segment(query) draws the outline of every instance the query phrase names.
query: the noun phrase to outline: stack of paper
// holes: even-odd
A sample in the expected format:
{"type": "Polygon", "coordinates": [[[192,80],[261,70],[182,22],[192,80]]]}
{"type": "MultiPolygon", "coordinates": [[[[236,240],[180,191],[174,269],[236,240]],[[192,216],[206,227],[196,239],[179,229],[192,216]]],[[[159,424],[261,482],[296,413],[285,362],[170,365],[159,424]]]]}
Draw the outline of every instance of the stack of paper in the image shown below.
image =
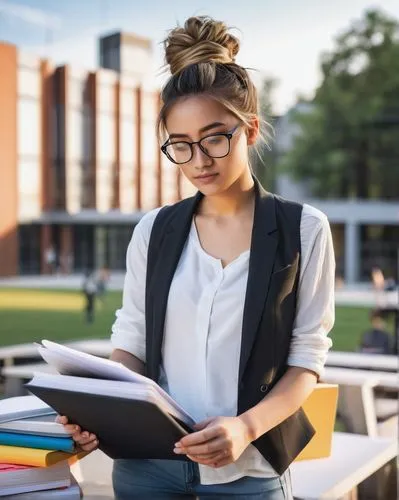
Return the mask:
{"type": "Polygon", "coordinates": [[[79,457],[75,451],[74,443],[61,424],[55,422],[55,410],[35,396],[24,396],[0,400],[0,497],[18,500],[18,498],[25,499],[25,495],[31,495],[35,492],[34,498],[41,499],[41,494],[46,491],[51,491],[54,499],[63,498],[58,495],[68,493],[70,500],[76,500],[80,498],[79,487],[76,495],[76,486],[71,486],[70,464],[79,457]]]}
{"type": "MultiPolygon", "coordinates": [[[[129,383],[132,387],[130,391],[131,397],[135,390],[139,391],[144,388],[152,391],[157,402],[177,418],[189,426],[194,424],[192,417],[165,391],[154,381],[129,369],[120,363],[94,356],[48,340],[43,340],[42,345],[38,345],[39,352],[45,361],[57,370],[60,374],[97,379],[113,380],[119,382],[124,381],[129,383]]],[[[60,382],[61,386],[72,388],[74,383],[71,378],[68,382],[60,382]]],[[[102,381],[96,381],[91,387],[97,387],[101,392],[102,381]]],[[[50,374],[48,380],[53,382],[55,377],[50,374]]],[[[125,384],[123,389],[118,392],[122,393],[129,384],[125,384]]],[[[121,385],[119,383],[112,386],[115,387],[121,385]]],[[[45,374],[41,373],[36,376],[41,376],[45,374]]],[[[44,380],[43,376],[40,380],[44,380]]]]}

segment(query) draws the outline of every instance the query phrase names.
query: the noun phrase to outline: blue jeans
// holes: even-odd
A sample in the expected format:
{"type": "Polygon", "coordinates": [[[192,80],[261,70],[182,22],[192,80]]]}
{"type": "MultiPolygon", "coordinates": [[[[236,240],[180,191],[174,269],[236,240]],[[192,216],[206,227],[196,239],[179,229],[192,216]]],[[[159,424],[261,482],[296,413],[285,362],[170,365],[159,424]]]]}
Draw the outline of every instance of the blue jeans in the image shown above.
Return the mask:
{"type": "Polygon", "coordinates": [[[209,500],[234,499],[244,500],[248,499],[271,500],[292,500],[292,491],[289,470],[282,476],[266,478],[245,477],[229,483],[210,485],[201,485],[198,464],[190,461],[158,460],[124,460],[120,459],[114,461],[113,478],[113,485],[116,500],[138,500],[144,498],[148,498],[152,500],[178,500],[199,498],[209,500]]]}

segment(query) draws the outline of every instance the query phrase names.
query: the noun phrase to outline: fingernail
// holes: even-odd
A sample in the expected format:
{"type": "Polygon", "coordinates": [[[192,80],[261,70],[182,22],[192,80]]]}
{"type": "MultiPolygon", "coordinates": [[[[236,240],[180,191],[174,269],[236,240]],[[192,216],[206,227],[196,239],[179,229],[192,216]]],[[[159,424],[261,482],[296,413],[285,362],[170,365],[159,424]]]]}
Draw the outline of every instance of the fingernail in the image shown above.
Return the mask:
{"type": "Polygon", "coordinates": [[[78,425],[77,427],[76,425],[74,428],[75,431],[78,431],[79,429],[78,425]]]}
{"type": "Polygon", "coordinates": [[[176,447],[181,447],[181,444],[178,442],[173,445],[176,447]]]}
{"type": "Polygon", "coordinates": [[[181,454],[181,450],[177,448],[174,448],[174,453],[177,454],[181,454]]]}
{"type": "Polygon", "coordinates": [[[81,435],[85,438],[87,438],[89,436],[87,432],[85,432],[81,435]]]}

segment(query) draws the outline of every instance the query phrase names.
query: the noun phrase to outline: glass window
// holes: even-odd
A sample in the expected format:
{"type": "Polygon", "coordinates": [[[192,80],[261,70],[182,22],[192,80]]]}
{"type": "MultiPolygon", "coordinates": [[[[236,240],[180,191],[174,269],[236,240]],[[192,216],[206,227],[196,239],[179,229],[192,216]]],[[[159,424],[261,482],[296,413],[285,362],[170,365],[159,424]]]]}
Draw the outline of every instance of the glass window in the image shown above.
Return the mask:
{"type": "Polygon", "coordinates": [[[75,213],[79,211],[82,205],[83,185],[82,165],[77,162],[69,162],[67,166],[66,173],[66,199],[67,211],[71,213],[75,213]]]}
{"type": "Polygon", "coordinates": [[[102,114],[98,114],[97,135],[97,151],[99,162],[114,161],[115,157],[115,120],[109,116],[102,114]]]}
{"type": "Polygon", "coordinates": [[[127,117],[136,118],[137,108],[136,104],[137,98],[136,90],[132,88],[123,88],[122,86],[120,96],[120,114],[127,117]]]}
{"type": "Polygon", "coordinates": [[[41,95],[41,76],[40,71],[32,69],[24,68],[18,68],[18,95],[21,96],[34,98],[39,99],[41,95]]]}
{"type": "Polygon", "coordinates": [[[17,122],[18,132],[18,151],[20,156],[39,156],[41,151],[41,117],[39,101],[28,99],[22,99],[24,98],[18,100],[18,118],[17,122]]]}
{"type": "Polygon", "coordinates": [[[84,104],[84,100],[86,88],[86,82],[81,80],[73,79],[69,79],[68,84],[68,90],[67,94],[69,103],[69,107],[70,106],[77,108],[82,108],[84,104]]]}
{"type": "Polygon", "coordinates": [[[31,224],[27,225],[20,225],[18,229],[19,251],[19,266],[21,274],[40,274],[40,226],[31,224]]]}
{"type": "Polygon", "coordinates": [[[70,109],[68,117],[68,128],[67,145],[69,152],[70,158],[73,160],[80,160],[83,158],[84,140],[83,132],[84,120],[84,114],[80,110],[70,109]]]}
{"type": "Polygon", "coordinates": [[[98,94],[98,98],[97,107],[101,112],[114,113],[115,109],[115,97],[116,95],[114,86],[100,84],[97,88],[98,94]]]}
{"type": "Polygon", "coordinates": [[[20,196],[18,197],[19,209],[19,217],[20,221],[30,220],[34,217],[38,217],[41,212],[41,196],[40,173],[40,167],[39,160],[34,158],[30,158],[26,159],[20,159],[18,165],[18,183],[20,196]]]}
{"type": "Polygon", "coordinates": [[[136,127],[131,120],[123,119],[120,123],[120,157],[121,163],[130,163],[133,165],[136,161],[136,153],[137,155],[136,146],[136,127]]]}
{"type": "Polygon", "coordinates": [[[96,192],[97,210],[104,212],[108,211],[112,208],[113,196],[113,163],[103,163],[99,163],[96,175],[96,192]]]}
{"type": "Polygon", "coordinates": [[[120,175],[120,210],[124,212],[130,212],[134,211],[137,207],[137,198],[136,175],[136,169],[130,164],[122,164],[120,167],[119,177],[120,175]]]}

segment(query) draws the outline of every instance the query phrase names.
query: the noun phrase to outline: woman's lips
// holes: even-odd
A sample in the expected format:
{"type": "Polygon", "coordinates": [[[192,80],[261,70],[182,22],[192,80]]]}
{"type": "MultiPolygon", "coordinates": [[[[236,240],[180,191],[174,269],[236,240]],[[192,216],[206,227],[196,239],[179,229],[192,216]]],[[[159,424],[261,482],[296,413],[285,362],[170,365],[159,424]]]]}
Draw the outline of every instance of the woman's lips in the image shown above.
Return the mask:
{"type": "Polygon", "coordinates": [[[206,174],[199,176],[195,177],[195,180],[201,183],[206,184],[213,182],[218,175],[217,173],[214,173],[210,174],[206,174]]]}

